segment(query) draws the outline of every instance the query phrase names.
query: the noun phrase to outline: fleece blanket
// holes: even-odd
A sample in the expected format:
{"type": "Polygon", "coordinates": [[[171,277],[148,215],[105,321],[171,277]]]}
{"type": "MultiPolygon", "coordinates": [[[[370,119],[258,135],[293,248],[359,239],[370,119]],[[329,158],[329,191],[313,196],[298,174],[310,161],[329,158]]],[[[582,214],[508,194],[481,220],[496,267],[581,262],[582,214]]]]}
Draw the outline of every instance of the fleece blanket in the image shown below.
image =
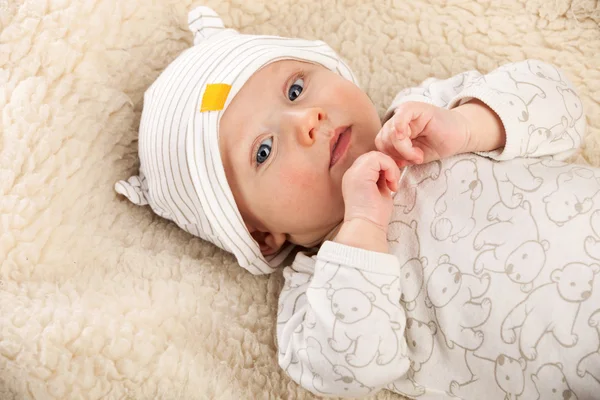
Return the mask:
{"type": "MultiPolygon", "coordinates": [[[[233,257],[186,233],[143,208],[133,206],[113,192],[113,183],[137,171],[137,133],[144,91],[167,64],[192,42],[186,23],[187,11],[200,2],[188,0],[0,0],[0,399],[310,399],[315,397],[288,379],[277,364],[274,324],[282,274],[256,278],[237,266],[233,257]]],[[[229,26],[248,32],[324,39],[348,60],[381,113],[399,90],[433,76],[444,78],[472,68],[486,72],[506,62],[535,57],[562,67],[580,91],[588,117],[589,130],[581,160],[600,166],[600,9],[598,0],[207,0],[202,3],[215,9],[229,26]]],[[[401,398],[382,391],[375,399],[401,398]]]]}

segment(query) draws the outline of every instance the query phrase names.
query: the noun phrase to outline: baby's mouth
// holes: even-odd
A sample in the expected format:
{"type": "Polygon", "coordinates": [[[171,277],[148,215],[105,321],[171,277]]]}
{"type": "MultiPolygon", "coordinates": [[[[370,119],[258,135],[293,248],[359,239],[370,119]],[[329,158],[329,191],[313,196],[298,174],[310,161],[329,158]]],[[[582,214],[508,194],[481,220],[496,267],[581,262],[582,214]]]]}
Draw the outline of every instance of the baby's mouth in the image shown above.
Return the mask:
{"type": "Polygon", "coordinates": [[[333,167],[343,156],[348,148],[350,143],[350,139],[351,127],[347,126],[348,127],[341,127],[336,129],[330,143],[330,163],[329,168],[333,167]]]}

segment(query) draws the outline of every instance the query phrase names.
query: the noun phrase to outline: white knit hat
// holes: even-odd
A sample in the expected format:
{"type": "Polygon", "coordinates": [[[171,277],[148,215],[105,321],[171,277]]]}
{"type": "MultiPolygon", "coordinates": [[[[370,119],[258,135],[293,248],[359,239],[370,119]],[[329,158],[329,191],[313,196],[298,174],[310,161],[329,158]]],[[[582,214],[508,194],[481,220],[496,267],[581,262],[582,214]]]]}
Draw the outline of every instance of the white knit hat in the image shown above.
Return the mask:
{"type": "Polygon", "coordinates": [[[149,204],[153,211],[160,216],[173,221],[181,228],[234,254],[239,264],[253,274],[272,273],[290,251],[283,251],[275,256],[265,258],[244,224],[227,181],[219,150],[218,134],[219,122],[226,108],[247,80],[257,71],[268,64],[278,60],[291,59],[317,63],[356,83],[351,71],[329,46],[322,42],[269,36],[245,35],[231,29],[225,29],[222,21],[211,8],[199,7],[189,13],[188,24],[194,35],[194,46],[180,54],[161,74],[145,93],[139,132],[140,174],[115,184],[115,190],[137,205],[149,204]]]}

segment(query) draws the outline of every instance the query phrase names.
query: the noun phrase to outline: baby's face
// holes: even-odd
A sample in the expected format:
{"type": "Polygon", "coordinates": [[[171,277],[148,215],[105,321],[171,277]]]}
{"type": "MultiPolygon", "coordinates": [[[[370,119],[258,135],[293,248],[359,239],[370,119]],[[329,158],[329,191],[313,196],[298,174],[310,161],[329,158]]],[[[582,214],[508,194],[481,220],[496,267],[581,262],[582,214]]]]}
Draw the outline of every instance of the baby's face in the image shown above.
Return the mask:
{"type": "Polygon", "coordinates": [[[265,255],[277,249],[286,240],[308,247],[317,244],[343,220],[344,210],[341,185],[343,175],[359,155],[375,149],[374,139],[381,126],[377,111],[365,93],[349,81],[319,65],[291,60],[285,60],[270,64],[257,72],[248,80],[229,105],[220,122],[220,148],[226,175],[237,205],[248,228],[258,242],[266,242],[267,246],[260,246],[265,255]]]}

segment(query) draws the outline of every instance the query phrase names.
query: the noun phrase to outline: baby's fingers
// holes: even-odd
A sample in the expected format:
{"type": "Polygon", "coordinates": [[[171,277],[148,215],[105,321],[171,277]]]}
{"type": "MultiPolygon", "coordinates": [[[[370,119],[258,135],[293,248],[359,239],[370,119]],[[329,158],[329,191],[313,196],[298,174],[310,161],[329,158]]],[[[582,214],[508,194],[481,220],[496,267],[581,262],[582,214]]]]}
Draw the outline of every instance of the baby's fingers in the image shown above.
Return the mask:
{"type": "MultiPolygon", "coordinates": [[[[420,163],[422,160],[423,154],[421,150],[413,146],[413,143],[409,136],[402,139],[391,139],[391,143],[397,153],[403,159],[415,163],[420,163]]],[[[410,131],[409,127],[406,128],[410,131]]]]}
{"type": "Polygon", "coordinates": [[[386,154],[388,154],[393,157],[396,161],[407,161],[411,163],[418,163],[422,162],[423,154],[421,150],[413,146],[410,124],[406,123],[406,125],[399,124],[397,120],[388,122],[392,122],[389,129],[383,131],[383,141],[386,154]],[[404,132],[399,135],[398,131],[404,132]]]}
{"type": "Polygon", "coordinates": [[[393,131],[392,125],[389,120],[378,134],[375,139],[375,145],[378,151],[387,155],[391,157],[397,161],[402,159],[401,154],[397,151],[392,142],[391,136],[393,135],[392,131],[393,131]]]}
{"type": "Polygon", "coordinates": [[[431,120],[434,112],[438,107],[430,104],[419,102],[406,102],[397,107],[392,118],[395,128],[398,132],[397,134],[399,138],[405,137],[409,137],[413,139],[420,135],[431,120]],[[410,129],[406,130],[407,126],[410,129]]]}
{"type": "Polygon", "coordinates": [[[404,138],[398,137],[394,119],[393,118],[386,122],[378,134],[375,139],[375,144],[377,149],[395,159],[402,158],[405,151],[411,147],[410,140],[408,137],[404,138]]]}
{"type": "Polygon", "coordinates": [[[393,159],[387,155],[382,153],[377,152],[377,156],[379,165],[379,169],[380,173],[385,179],[385,183],[389,190],[394,192],[398,190],[398,183],[400,176],[400,171],[397,165],[393,159]]]}

